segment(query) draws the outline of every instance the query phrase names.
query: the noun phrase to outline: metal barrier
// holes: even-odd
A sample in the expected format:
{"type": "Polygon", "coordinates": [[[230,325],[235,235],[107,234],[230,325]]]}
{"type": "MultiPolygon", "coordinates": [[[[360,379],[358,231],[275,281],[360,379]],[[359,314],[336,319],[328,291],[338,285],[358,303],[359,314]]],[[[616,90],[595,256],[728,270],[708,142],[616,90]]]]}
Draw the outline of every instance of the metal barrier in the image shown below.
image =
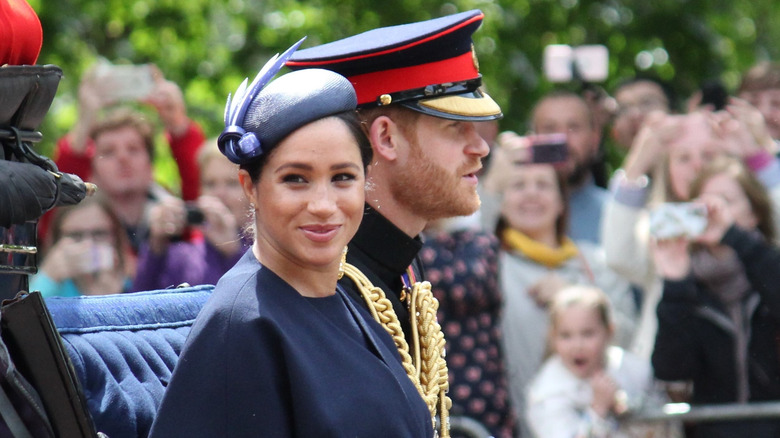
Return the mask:
{"type": "Polygon", "coordinates": [[[492,438],[492,436],[488,430],[478,421],[472,418],[465,416],[452,416],[449,418],[450,422],[450,432],[453,437],[458,436],[473,438],[492,438]]]}
{"type": "Polygon", "coordinates": [[[692,406],[687,403],[669,403],[656,408],[646,408],[627,415],[624,421],[637,422],[656,422],[679,421],[701,422],[731,420],[771,418],[780,418],[780,400],[770,402],[755,402],[744,404],[732,404],[692,406]]]}

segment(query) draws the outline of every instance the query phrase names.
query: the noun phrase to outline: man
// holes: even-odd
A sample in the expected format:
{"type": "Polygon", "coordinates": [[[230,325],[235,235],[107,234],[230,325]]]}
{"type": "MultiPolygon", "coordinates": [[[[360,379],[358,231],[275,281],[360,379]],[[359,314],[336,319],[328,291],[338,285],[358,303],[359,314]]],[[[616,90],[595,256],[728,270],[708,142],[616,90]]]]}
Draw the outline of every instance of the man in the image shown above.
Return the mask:
{"type": "Polygon", "coordinates": [[[563,91],[556,91],[542,98],[532,110],[532,130],[538,134],[565,133],[567,137],[568,157],[562,169],[568,180],[570,194],[569,205],[569,236],[575,240],[585,240],[596,244],[600,244],[600,231],[601,211],[608,192],[595,184],[591,169],[593,164],[598,158],[600,132],[594,121],[589,108],[584,99],[575,93],[563,91]]]}
{"type": "Polygon", "coordinates": [[[780,141],[780,63],[763,62],[757,64],[747,71],[743,78],[738,91],[738,96],[747,101],[758,109],[763,116],[770,134],[776,142],[780,141]]]}
{"type": "MultiPolygon", "coordinates": [[[[79,90],[79,119],[69,133],[58,141],[54,159],[60,170],[77,174],[83,179],[95,182],[106,196],[125,227],[133,249],[137,251],[140,245],[148,236],[148,204],[171,195],[154,181],[153,166],[155,139],[154,124],[141,113],[122,106],[109,110],[101,119],[98,115],[116,102],[102,95],[99,80],[91,70],[82,79],[79,90]]],[[[164,127],[171,154],[176,162],[181,181],[182,198],[187,201],[197,199],[199,187],[199,175],[196,156],[205,139],[201,126],[187,116],[186,108],[180,88],[174,82],[163,79],[160,73],[155,80],[153,92],[142,101],[155,108],[160,121],[164,127]]],[[[181,234],[181,229],[171,230],[174,235],[181,234]]],[[[184,207],[180,206],[179,215],[185,215],[184,207]]],[[[45,231],[47,222],[41,228],[45,231]]]]}
{"type": "Polygon", "coordinates": [[[650,78],[636,77],[621,83],[616,89],[614,93],[616,104],[616,110],[612,124],[612,135],[618,146],[627,151],[631,148],[634,138],[641,127],[647,114],[655,110],[671,113],[675,105],[674,98],[670,90],[659,81],[650,78]]]}
{"type": "Polygon", "coordinates": [[[115,111],[93,129],[90,135],[94,142],[95,155],[92,160],[92,179],[106,196],[109,202],[124,226],[134,249],[147,237],[148,229],[146,214],[148,203],[165,195],[162,189],[153,184],[153,172],[152,163],[154,134],[151,124],[137,114],[127,111],[115,111]]]}
{"type": "MultiPolygon", "coordinates": [[[[391,318],[397,318],[402,334],[387,324],[386,328],[397,335],[396,342],[402,355],[414,349],[425,336],[414,336],[413,326],[418,333],[429,328],[410,319],[409,305],[415,304],[415,283],[423,279],[418,253],[422,246],[420,235],[428,222],[440,218],[469,215],[479,209],[480,201],[477,192],[477,174],[482,167],[481,160],[489,153],[489,147],[479,134],[475,122],[493,120],[502,117],[500,108],[488,95],[479,90],[481,79],[470,36],[481,24],[483,13],[474,10],[422,22],[377,29],[328,44],[296,52],[287,64],[291,68],[324,68],[333,70],[347,77],[356,89],[360,114],[375,155],[367,171],[366,212],[357,234],[350,243],[346,261],[360,270],[372,285],[382,290],[392,305],[391,318]]],[[[369,309],[378,307],[364,299],[358,287],[346,275],[341,283],[349,293],[369,309]]],[[[422,365],[415,362],[414,367],[419,371],[422,365]]]]}

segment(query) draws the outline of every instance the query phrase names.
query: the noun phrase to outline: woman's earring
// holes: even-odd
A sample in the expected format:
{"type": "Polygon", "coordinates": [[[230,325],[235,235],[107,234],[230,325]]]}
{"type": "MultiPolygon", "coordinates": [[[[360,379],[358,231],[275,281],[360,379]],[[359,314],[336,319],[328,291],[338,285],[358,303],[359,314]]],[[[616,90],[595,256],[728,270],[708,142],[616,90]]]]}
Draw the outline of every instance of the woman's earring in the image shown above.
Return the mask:
{"type": "Polygon", "coordinates": [[[344,272],[344,267],[346,263],[346,257],[348,249],[348,248],[349,247],[345,246],[342,253],[339,265],[338,278],[339,279],[343,278],[344,272]]]}

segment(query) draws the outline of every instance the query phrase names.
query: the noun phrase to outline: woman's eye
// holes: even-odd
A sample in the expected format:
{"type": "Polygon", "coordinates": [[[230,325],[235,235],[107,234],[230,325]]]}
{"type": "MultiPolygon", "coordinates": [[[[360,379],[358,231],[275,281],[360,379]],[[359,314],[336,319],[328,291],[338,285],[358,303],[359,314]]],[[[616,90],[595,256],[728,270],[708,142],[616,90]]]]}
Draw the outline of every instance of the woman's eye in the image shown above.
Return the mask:
{"type": "Polygon", "coordinates": [[[350,181],[357,179],[355,178],[357,177],[353,174],[349,173],[339,173],[333,177],[333,181],[337,182],[350,181]]]}
{"type": "Polygon", "coordinates": [[[288,175],[283,176],[282,181],[286,183],[304,183],[306,182],[305,178],[301,175],[295,174],[288,174],[288,175]]]}

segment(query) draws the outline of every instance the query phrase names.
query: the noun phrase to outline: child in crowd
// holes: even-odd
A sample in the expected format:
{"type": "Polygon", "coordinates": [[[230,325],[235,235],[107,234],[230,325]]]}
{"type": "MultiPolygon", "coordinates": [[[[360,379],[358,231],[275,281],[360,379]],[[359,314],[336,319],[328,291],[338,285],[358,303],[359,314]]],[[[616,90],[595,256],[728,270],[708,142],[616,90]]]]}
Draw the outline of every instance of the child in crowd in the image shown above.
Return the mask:
{"type": "Polygon", "coordinates": [[[620,415],[654,398],[652,370],[648,362],[616,346],[610,346],[614,330],[611,318],[609,300],[605,293],[596,287],[581,285],[573,285],[562,289],[554,298],[549,307],[550,325],[548,336],[548,348],[551,354],[530,384],[527,396],[527,420],[535,436],[548,438],[611,437],[666,437],[674,435],[671,430],[663,430],[666,426],[620,424],[620,415]]]}
{"type": "Polygon", "coordinates": [[[607,268],[600,247],[586,241],[575,242],[565,234],[569,206],[565,179],[552,163],[523,164],[520,156],[523,149],[505,151],[509,163],[500,183],[502,198],[501,215],[495,232],[501,243],[499,254],[499,280],[504,303],[501,324],[505,360],[511,400],[520,423],[521,436],[528,436],[528,427],[523,420],[525,411],[524,404],[528,384],[543,363],[549,322],[547,309],[551,300],[562,287],[573,284],[589,284],[597,287],[606,293],[614,310],[615,320],[615,344],[627,347],[633,337],[636,312],[635,303],[627,281],[607,268]]]}

